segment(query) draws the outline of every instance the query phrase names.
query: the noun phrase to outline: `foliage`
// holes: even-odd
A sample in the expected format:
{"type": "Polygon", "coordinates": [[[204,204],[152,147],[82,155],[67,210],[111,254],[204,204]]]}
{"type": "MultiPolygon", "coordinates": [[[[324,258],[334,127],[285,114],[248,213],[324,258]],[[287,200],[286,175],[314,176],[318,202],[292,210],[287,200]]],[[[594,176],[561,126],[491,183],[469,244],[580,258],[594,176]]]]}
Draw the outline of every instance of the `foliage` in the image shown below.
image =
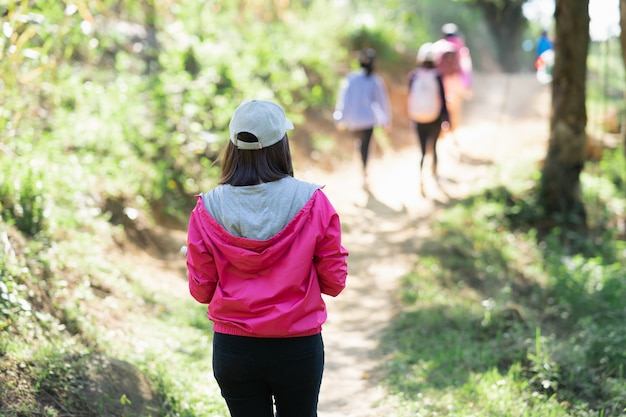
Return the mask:
{"type": "Polygon", "coordinates": [[[624,109],[624,92],[626,85],[623,62],[621,58],[621,49],[618,38],[611,38],[604,41],[591,43],[587,61],[588,68],[587,83],[587,111],[589,120],[588,131],[595,136],[602,136],[604,132],[619,133],[626,113],[624,109]]]}
{"type": "Polygon", "coordinates": [[[46,229],[46,203],[44,194],[42,187],[41,174],[36,174],[31,170],[13,173],[12,171],[18,171],[12,166],[5,166],[4,178],[9,178],[13,181],[6,181],[0,185],[0,207],[7,218],[5,222],[9,224],[14,225],[23,233],[27,236],[33,237],[46,229]],[[25,178],[20,178],[20,175],[25,175],[25,178]]]}
{"type": "Polygon", "coordinates": [[[420,248],[420,260],[411,274],[405,277],[400,295],[404,306],[389,332],[384,348],[389,358],[385,368],[388,386],[405,415],[431,416],[444,412],[454,416],[487,415],[536,416],[621,416],[626,406],[626,396],[623,365],[626,359],[624,347],[626,299],[626,275],[623,268],[626,244],[614,222],[623,222],[625,198],[622,188],[615,185],[616,167],[624,167],[623,149],[607,150],[598,170],[585,176],[584,183],[603,182],[603,187],[586,187],[585,201],[588,206],[600,205],[604,210],[592,210],[594,228],[584,235],[555,228],[549,233],[538,233],[537,222],[544,214],[534,212],[533,192],[513,194],[502,188],[489,190],[445,211],[434,226],[434,235],[420,248]]]}

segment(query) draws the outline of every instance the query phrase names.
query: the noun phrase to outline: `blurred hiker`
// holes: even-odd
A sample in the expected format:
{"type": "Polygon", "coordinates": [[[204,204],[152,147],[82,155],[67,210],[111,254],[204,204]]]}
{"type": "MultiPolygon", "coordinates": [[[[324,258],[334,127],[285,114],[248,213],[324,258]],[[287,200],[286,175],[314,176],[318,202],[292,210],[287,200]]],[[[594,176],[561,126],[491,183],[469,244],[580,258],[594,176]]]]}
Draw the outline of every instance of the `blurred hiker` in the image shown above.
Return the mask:
{"type": "Polygon", "coordinates": [[[537,41],[535,56],[536,60],[538,58],[545,52],[553,49],[553,41],[549,38],[547,30],[543,30],[540,36],[537,41]]]}
{"type": "Polygon", "coordinates": [[[264,100],[246,100],[235,110],[229,125],[230,139],[222,157],[221,177],[216,188],[197,196],[197,203],[190,216],[186,254],[190,294],[199,302],[208,305],[208,317],[213,323],[213,372],[232,417],[274,417],[274,408],[282,416],[315,416],[324,365],[324,348],[321,331],[328,314],[322,295],[336,296],[345,288],[348,253],[342,245],[340,218],[320,186],[295,179],[287,132],[295,127],[278,104],[264,100]]]}
{"type": "Polygon", "coordinates": [[[390,131],[392,116],[388,93],[383,78],[375,72],[375,64],[376,54],[373,49],[366,49],[360,53],[359,59],[360,69],[349,74],[343,79],[339,91],[334,115],[334,119],[340,131],[346,129],[353,133],[359,141],[363,173],[363,185],[367,188],[367,166],[370,144],[375,126],[381,126],[390,131]]]}
{"type": "Polygon", "coordinates": [[[420,169],[420,193],[425,196],[422,171],[426,153],[430,149],[432,156],[432,163],[431,167],[433,175],[437,176],[437,141],[443,126],[446,130],[450,127],[448,111],[445,96],[445,90],[441,75],[435,65],[435,55],[432,43],[425,43],[420,47],[416,59],[417,66],[408,74],[408,113],[416,132],[421,150],[420,169]]]}
{"type": "Polygon", "coordinates": [[[442,77],[446,93],[446,99],[451,121],[451,130],[459,126],[464,100],[469,99],[472,94],[472,74],[473,70],[471,56],[470,52],[464,41],[459,34],[457,25],[453,23],[447,23],[442,26],[442,38],[434,43],[435,61],[436,65],[442,77]]]}
{"type": "Polygon", "coordinates": [[[553,42],[549,37],[547,31],[543,30],[537,42],[535,54],[535,66],[537,78],[541,83],[546,84],[552,82],[552,70],[554,63],[554,55],[553,42]]]}

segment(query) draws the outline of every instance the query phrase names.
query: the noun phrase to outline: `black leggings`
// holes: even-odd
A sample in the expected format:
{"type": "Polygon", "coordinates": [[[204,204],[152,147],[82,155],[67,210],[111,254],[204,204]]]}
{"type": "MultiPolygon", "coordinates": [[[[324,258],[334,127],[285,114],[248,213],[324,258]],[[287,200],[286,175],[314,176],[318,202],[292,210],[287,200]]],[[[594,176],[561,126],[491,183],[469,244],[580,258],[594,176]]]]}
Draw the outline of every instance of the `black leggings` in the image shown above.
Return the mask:
{"type": "Polygon", "coordinates": [[[367,164],[369,152],[369,148],[374,129],[374,127],[366,129],[360,130],[353,132],[360,138],[360,151],[362,162],[363,168],[365,169],[367,164]]]}
{"type": "Polygon", "coordinates": [[[273,417],[273,400],[276,406],[277,416],[284,417],[316,417],[317,407],[324,365],[324,347],[321,334],[310,336],[290,338],[258,338],[238,336],[215,333],[213,340],[213,372],[232,417],[273,417]]]}
{"type": "Polygon", "coordinates": [[[421,174],[428,143],[432,143],[433,157],[433,172],[436,172],[437,158],[436,146],[438,138],[441,132],[441,125],[442,121],[439,117],[437,120],[427,123],[419,123],[413,122],[415,127],[421,150],[420,171],[421,174]]]}

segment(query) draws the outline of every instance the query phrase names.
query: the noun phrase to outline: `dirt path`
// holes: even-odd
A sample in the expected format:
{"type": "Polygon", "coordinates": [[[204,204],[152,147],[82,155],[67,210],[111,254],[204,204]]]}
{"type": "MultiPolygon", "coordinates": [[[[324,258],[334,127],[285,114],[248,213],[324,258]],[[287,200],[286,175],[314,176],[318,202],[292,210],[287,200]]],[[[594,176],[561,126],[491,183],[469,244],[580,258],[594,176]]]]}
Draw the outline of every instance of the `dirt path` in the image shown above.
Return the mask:
{"type": "Polygon", "coordinates": [[[348,286],[336,299],[328,299],[329,319],[323,331],[327,354],[325,372],[320,399],[319,417],[371,417],[385,415],[390,411],[376,407],[386,394],[377,379],[376,368],[385,359],[378,356],[379,337],[396,312],[394,293],[398,281],[418,260],[416,253],[423,238],[428,235],[432,216],[437,210],[452,201],[495,181],[506,182],[506,176],[513,170],[531,166],[544,156],[548,133],[549,89],[536,82],[533,74],[512,76],[498,75],[477,76],[475,83],[474,96],[465,109],[463,123],[454,136],[447,136],[438,146],[440,182],[436,183],[430,174],[428,158],[425,167],[426,198],[419,195],[418,151],[414,135],[407,127],[408,122],[398,121],[391,135],[410,135],[410,139],[395,137],[396,141],[410,144],[399,149],[380,153],[371,162],[369,193],[361,188],[360,166],[356,155],[339,172],[325,173],[309,167],[299,177],[326,185],[325,190],[340,214],[345,229],[344,244],[350,253],[348,286]],[[495,169],[495,162],[503,164],[503,169],[495,169]]]}

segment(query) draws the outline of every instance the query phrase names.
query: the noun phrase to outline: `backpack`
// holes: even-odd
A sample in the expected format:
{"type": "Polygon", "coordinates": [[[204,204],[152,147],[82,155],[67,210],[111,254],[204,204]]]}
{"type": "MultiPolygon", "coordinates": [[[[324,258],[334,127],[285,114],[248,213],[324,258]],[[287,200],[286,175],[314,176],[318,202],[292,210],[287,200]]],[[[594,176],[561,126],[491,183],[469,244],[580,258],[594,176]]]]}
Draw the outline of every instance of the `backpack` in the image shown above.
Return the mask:
{"type": "Polygon", "coordinates": [[[458,51],[454,50],[445,50],[441,55],[438,63],[437,68],[441,75],[445,77],[446,76],[457,74],[461,72],[461,68],[459,62],[458,51]]]}
{"type": "Polygon", "coordinates": [[[419,123],[427,123],[435,121],[440,115],[442,106],[439,83],[437,78],[438,74],[436,70],[432,69],[430,70],[419,68],[413,81],[409,92],[408,103],[408,112],[411,119],[419,123]]]}
{"type": "Polygon", "coordinates": [[[443,78],[450,75],[459,74],[461,71],[461,60],[459,54],[459,50],[461,49],[461,45],[457,45],[458,41],[454,41],[447,39],[439,39],[434,45],[437,52],[437,61],[436,59],[437,69],[443,78]]]}

